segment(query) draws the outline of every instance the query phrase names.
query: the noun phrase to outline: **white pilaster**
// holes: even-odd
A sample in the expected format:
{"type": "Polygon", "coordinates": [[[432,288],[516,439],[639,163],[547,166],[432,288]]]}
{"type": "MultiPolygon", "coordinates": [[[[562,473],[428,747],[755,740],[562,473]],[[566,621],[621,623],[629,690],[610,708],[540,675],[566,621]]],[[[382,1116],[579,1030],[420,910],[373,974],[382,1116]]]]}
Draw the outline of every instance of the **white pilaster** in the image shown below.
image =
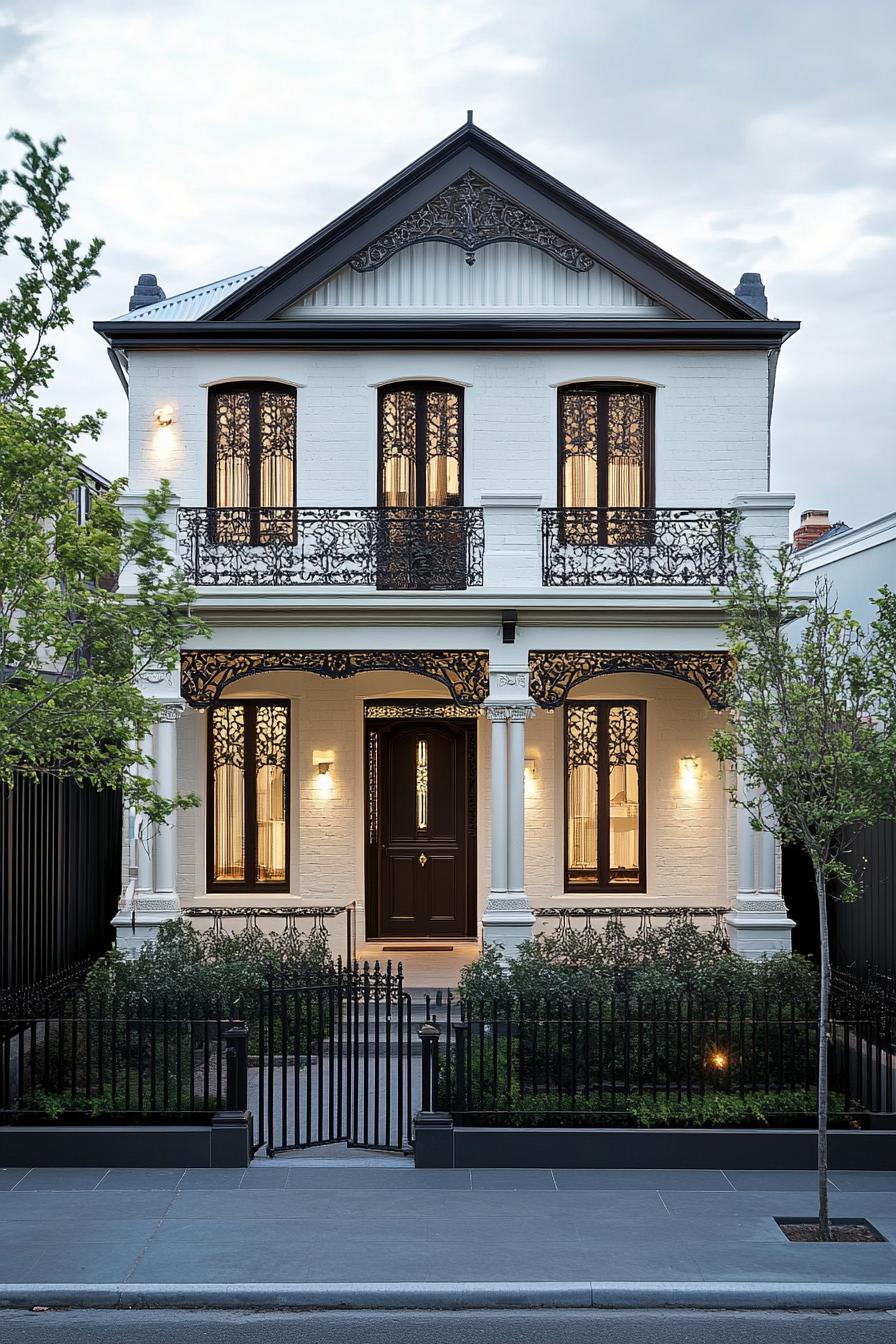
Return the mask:
{"type": "MultiPolygon", "coordinates": [[[[165,704],[162,708],[161,717],[156,729],[157,744],[156,755],[156,779],[159,795],[168,800],[174,799],[177,793],[177,723],[183,711],[183,706],[176,704],[165,704]]],[[[160,894],[170,893],[176,896],[176,811],[173,811],[166,822],[159,826],[155,846],[155,891],[160,894]]]]}
{"type": "Polygon", "coordinates": [[[530,700],[519,703],[489,704],[485,708],[492,726],[491,779],[492,813],[492,834],[491,889],[482,920],[484,943],[500,946],[508,958],[515,956],[522,942],[531,937],[534,921],[525,888],[525,721],[535,713],[530,700]]]}

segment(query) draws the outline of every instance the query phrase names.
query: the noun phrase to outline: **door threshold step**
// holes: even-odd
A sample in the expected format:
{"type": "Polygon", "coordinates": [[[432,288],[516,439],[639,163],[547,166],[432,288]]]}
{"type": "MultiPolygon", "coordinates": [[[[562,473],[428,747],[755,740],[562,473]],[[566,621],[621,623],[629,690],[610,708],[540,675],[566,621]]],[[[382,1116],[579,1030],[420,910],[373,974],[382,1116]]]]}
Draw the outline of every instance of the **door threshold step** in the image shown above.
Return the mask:
{"type": "Polygon", "coordinates": [[[453,952],[455,948],[454,944],[418,943],[411,944],[384,944],[382,950],[391,953],[399,952],[408,953],[413,952],[438,953],[453,952]]]}

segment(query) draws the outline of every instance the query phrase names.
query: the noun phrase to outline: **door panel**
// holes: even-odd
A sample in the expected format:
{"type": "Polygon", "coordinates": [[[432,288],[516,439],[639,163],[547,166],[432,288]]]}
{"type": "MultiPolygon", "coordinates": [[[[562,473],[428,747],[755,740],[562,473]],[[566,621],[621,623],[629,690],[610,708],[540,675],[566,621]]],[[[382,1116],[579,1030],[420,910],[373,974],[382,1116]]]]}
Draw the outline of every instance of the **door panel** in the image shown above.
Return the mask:
{"type": "Polygon", "coordinates": [[[379,917],[378,937],[399,936],[419,938],[467,935],[471,850],[469,798],[470,725],[463,723],[420,721],[389,725],[380,730],[376,795],[379,801],[377,836],[371,860],[377,886],[379,917]]]}

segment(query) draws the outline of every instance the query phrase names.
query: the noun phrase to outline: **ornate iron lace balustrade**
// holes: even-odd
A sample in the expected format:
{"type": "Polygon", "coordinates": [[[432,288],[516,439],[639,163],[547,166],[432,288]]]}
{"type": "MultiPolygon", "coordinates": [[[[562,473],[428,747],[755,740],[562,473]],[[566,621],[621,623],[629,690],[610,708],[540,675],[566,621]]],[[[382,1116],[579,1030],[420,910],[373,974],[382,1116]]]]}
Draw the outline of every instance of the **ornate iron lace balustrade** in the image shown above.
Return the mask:
{"type": "Polygon", "coordinates": [[[483,584],[484,521],[481,508],[266,508],[183,508],[177,513],[180,557],[188,582],[201,586],[357,585],[389,590],[458,590],[483,584]]]}
{"type": "Polygon", "coordinates": [[[730,576],[732,563],[730,550],[738,520],[738,510],[727,508],[542,508],[543,581],[546,586],[655,585],[724,585],[730,576]]]}

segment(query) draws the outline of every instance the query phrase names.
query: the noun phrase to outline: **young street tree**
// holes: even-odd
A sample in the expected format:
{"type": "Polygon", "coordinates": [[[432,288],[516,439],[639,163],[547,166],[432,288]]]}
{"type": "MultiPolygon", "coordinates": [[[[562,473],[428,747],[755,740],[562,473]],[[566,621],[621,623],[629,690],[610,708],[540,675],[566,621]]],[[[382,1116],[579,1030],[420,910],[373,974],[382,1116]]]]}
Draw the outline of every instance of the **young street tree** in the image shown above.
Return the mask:
{"type": "Polygon", "coordinates": [[[96,238],[86,245],[61,236],[70,212],[65,198],[71,175],[61,160],[62,139],[37,145],[22,132],[10,134],[24,149],[19,170],[0,174],[0,256],[16,249],[20,262],[18,278],[0,304],[0,783],[12,787],[16,776],[37,778],[46,773],[63,774],[98,787],[122,785],[129,800],[156,823],[184,800],[161,799],[146,778],[139,745],[158,715],[135,684],[147,667],[172,670],[180,644],[204,628],[187,613],[191,594],[171,559],[164,516],[171,497],[167,481],[149,494],[143,516],[128,520],[118,506],[123,482],[93,494],[87,519],[79,519],[76,499],[85,479],[78,443],[97,438],[103,420],[100,412],[70,422],[64,410],[44,403],[58,357],[50,338],[73,321],[69,301],[89,284],[103,243],[96,238]],[[125,566],[135,579],[136,596],[123,597],[117,586],[125,566]]]}
{"type": "Polygon", "coordinates": [[[800,844],[811,861],[817,895],[820,930],[820,967],[818,1085],[819,1236],[831,1240],[827,1192],[828,1073],[826,1048],[830,1009],[830,959],[827,896],[850,902],[861,895],[855,876],[844,861],[854,829],[896,815],[896,595],[883,588],[876,599],[877,617],[866,630],[847,611],[839,612],[829,583],[818,581],[812,601],[798,603],[790,595],[800,573],[800,561],[786,547],[770,558],[748,541],[739,554],[737,573],[726,596],[725,628],[735,666],[726,692],[731,724],[715,733],[713,743],[717,756],[734,765],[744,787],[731,793],[747,810],[756,829],[770,829],[782,842],[800,844]]]}

